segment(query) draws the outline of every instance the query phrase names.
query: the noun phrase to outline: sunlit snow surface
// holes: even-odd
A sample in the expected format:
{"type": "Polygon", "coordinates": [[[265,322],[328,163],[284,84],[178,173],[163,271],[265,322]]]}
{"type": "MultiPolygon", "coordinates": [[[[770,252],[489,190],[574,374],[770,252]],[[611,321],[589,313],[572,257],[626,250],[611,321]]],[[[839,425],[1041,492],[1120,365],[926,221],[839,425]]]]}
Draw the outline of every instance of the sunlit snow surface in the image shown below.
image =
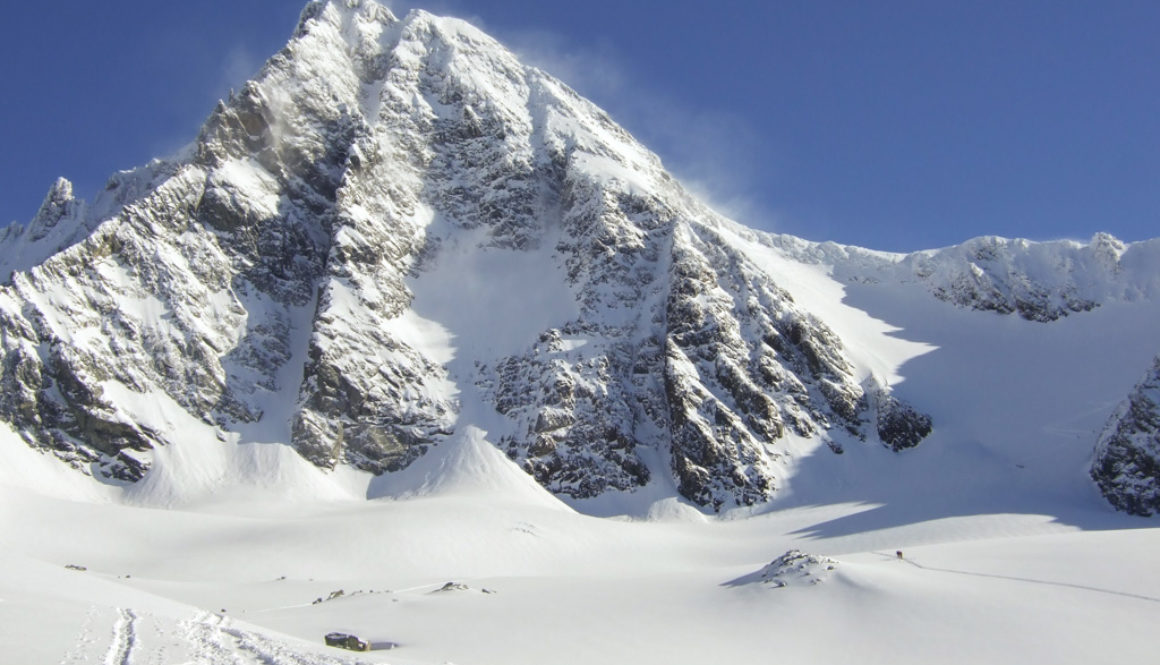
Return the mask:
{"type": "MultiPolygon", "coordinates": [[[[1160,616],[1160,578],[1153,562],[1160,540],[1155,521],[1115,514],[1102,502],[1085,473],[1097,433],[1117,404],[1107,396],[1127,393],[1155,350],[1140,329],[1160,330],[1160,308],[1154,303],[1112,304],[1046,325],[942,304],[915,284],[842,284],[820,268],[752,249],[797,300],[839,329],[862,371],[885,374],[900,394],[923,404],[935,418],[936,432],[917,449],[898,455],[874,446],[850,446],[839,456],[822,447],[803,457],[772,506],[710,518],[679,501],[643,493],[605,501],[634,514],[613,520],[578,513],[542,489],[492,445],[483,407],[465,408],[455,437],[399,474],[324,473],[275,442],[232,445],[161,401],[120,402],[183,436],[157,455],[148,478],[129,489],[102,485],[29,448],[7,429],[1,436],[3,573],[0,577],[0,629],[8,662],[33,663],[643,663],[745,662],[773,658],[810,663],[1148,662],[1155,651],[1154,627],[1160,616]],[[816,585],[745,583],[791,548],[838,561],[816,585]],[[355,634],[381,648],[357,654],[323,646],[322,636],[333,630],[355,634]],[[467,586],[438,592],[448,581],[467,586]]],[[[415,313],[398,321],[399,332],[427,340],[424,352],[449,366],[454,384],[458,329],[477,313],[498,342],[525,334],[497,302],[493,319],[467,299],[453,302],[441,283],[489,267],[448,262],[416,281],[415,313]]],[[[455,383],[460,400],[479,399],[455,383]]]]}

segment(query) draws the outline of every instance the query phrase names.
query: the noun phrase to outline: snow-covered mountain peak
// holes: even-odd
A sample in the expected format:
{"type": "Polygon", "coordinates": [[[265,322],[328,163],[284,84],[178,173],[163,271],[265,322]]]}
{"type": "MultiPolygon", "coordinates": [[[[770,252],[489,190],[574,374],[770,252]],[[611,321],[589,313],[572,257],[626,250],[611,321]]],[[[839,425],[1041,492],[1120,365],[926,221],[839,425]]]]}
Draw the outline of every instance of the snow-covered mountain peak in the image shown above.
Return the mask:
{"type": "Polygon", "coordinates": [[[54,223],[63,215],[68,213],[70,207],[77,204],[73,194],[73,184],[65,178],[60,177],[53,184],[46,196],[34,218],[35,221],[48,220],[53,220],[48,223],[54,223]]]}
{"type": "Polygon", "coordinates": [[[957,247],[902,256],[755,232],[716,214],[682,188],[656,157],[600,109],[467,23],[414,10],[400,19],[379,3],[332,0],[308,4],[290,42],[253,79],[213,110],[192,147],[179,156],[115,176],[91,207],[81,206],[59,182],[34,224],[0,238],[8,279],[0,290],[0,340],[5,352],[0,416],[29,442],[102,479],[208,492],[218,480],[251,476],[222,469],[247,455],[218,455],[186,482],[180,478],[190,431],[213,446],[285,445],[325,472],[350,467],[381,476],[446,457],[451,441],[476,461],[455,469],[511,468],[479,463],[481,441],[498,449],[545,488],[581,506],[612,496],[669,499],[676,495],[712,511],[767,502],[788,484],[803,459],[869,447],[886,456],[918,445],[940,426],[905,387],[907,365],[938,348],[937,340],[903,337],[900,327],[849,302],[851,285],[881,285],[886,300],[918,283],[940,300],[1046,322],[1112,302],[1149,300],[1160,291],[1157,272],[1146,267],[1159,246],[1098,236],[1088,245],[979,238],[957,247]]]}
{"type": "Polygon", "coordinates": [[[385,24],[393,24],[398,20],[388,7],[373,0],[311,0],[305,6],[299,17],[294,36],[299,37],[310,30],[314,22],[327,22],[335,26],[342,26],[346,21],[355,18],[370,22],[379,22],[385,24]]]}

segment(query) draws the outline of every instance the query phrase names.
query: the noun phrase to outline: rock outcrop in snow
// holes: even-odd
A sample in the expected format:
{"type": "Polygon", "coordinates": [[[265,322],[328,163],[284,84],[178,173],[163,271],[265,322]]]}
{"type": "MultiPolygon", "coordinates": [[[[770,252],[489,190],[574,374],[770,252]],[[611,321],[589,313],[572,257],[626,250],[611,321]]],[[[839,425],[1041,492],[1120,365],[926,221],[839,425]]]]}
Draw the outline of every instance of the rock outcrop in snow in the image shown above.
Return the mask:
{"type": "Polygon", "coordinates": [[[1091,475],[1108,501],[1118,509],[1137,515],[1146,516],[1160,513],[1160,357],[1156,357],[1152,368],[1117,410],[1102,434],[1097,445],[1091,475]]]}
{"type": "Polygon", "coordinates": [[[896,452],[916,446],[933,430],[931,418],[925,414],[919,412],[909,405],[880,389],[877,393],[877,409],[876,422],[877,432],[881,441],[896,452]]]}
{"type": "Polygon", "coordinates": [[[812,586],[823,582],[829,578],[839,565],[838,561],[828,557],[807,553],[797,549],[792,549],[779,556],[759,570],[727,583],[728,586],[741,586],[757,584],[771,588],[782,588],[792,586],[812,586]]]}

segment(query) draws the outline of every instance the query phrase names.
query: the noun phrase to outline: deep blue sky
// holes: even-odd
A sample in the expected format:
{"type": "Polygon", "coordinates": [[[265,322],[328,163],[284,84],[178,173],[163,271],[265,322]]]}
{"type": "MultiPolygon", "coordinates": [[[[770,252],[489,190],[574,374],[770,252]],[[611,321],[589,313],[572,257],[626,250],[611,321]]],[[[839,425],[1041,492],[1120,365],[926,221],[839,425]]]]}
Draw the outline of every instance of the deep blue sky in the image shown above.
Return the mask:
{"type": "MultiPolygon", "coordinates": [[[[761,228],[889,250],[909,250],[953,244],[975,235],[1084,239],[1103,229],[1130,241],[1160,235],[1160,5],[1154,0],[834,1],[611,1],[439,0],[421,7],[470,19],[593,99],[662,157],[671,169],[745,224],[761,228]]],[[[189,142],[215,103],[286,42],[303,3],[295,0],[201,0],[187,2],[62,0],[57,2],[15,2],[5,9],[0,52],[0,224],[30,218],[55,176],[70,177],[83,198],[90,198],[113,171],[134,166],[189,142]]],[[[399,15],[414,5],[392,2],[399,15]]]]}

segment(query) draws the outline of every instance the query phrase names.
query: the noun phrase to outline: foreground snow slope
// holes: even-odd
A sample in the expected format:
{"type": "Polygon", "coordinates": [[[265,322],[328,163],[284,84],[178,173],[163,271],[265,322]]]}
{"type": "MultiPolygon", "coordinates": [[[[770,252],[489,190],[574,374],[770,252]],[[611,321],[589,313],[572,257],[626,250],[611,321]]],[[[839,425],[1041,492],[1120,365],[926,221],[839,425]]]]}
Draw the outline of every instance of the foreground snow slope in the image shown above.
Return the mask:
{"type": "MultiPolygon", "coordinates": [[[[1146,662],[1156,647],[1151,628],[1160,617],[1160,582],[1152,556],[1160,542],[1154,522],[1115,513],[1090,490],[1084,499],[1068,495],[1070,476],[1032,482],[1020,474],[1040,460],[1037,445],[1012,446],[1011,459],[984,445],[937,440],[891,464],[864,447],[806,458],[787,497],[766,513],[712,518],[675,498],[658,499],[646,519],[592,517],[567,508],[474,431],[401,472],[380,478],[323,476],[331,488],[313,491],[293,472],[219,476],[210,493],[176,469],[167,490],[153,497],[101,486],[91,479],[62,484],[61,473],[73,473],[9,435],[0,438],[9,467],[1,491],[0,654],[20,663],[262,663],[266,665],[366,663],[441,664],[744,662],[771,656],[812,663],[1146,662]],[[819,582],[778,587],[760,580],[767,563],[793,548],[832,558],[833,570],[815,570],[819,582]],[[322,635],[332,631],[353,632],[377,647],[356,655],[322,646],[322,635]],[[184,489],[184,503],[161,510],[148,502],[184,489]],[[362,498],[375,485],[376,500],[362,498]]],[[[1056,452],[1074,458],[1084,472],[1079,446],[1059,445],[1056,452]]]]}
{"type": "Polygon", "coordinates": [[[857,341],[859,366],[888,375],[897,392],[942,396],[931,409],[940,426],[925,444],[898,457],[876,446],[852,443],[841,456],[806,442],[783,495],[766,508],[710,517],[669,494],[642,492],[574,503],[590,513],[629,512],[648,519],[601,519],[575,512],[536,483],[490,443],[484,430],[469,430],[401,472],[376,478],[355,472],[326,474],[275,444],[244,444],[235,450],[189,423],[143,482],[125,489],[84,477],[6,433],[0,523],[5,557],[0,583],[0,629],[6,658],[21,663],[590,663],[596,661],[651,663],[735,662],[774,655],[806,662],[1146,662],[1155,649],[1151,628],[1160,617],[1160,581],[1152,559],[1160,540],[1154,521],[1112,513],[1086,479],[1092,442],[1117,404],[1107,396],[1130,389],[1152,350],[1133,331],[1160,325],[1155,306],[1110,305],[1048,325],[946,306],[913,285],[890,287],[837,283],[815,266],[779,262],[780,277],[797,300],[830,312],[836,328],[857,341]],[[820,584],[777,588],[748,579],[791,547],[830,557],[839,562],[820,584]],[[349,631],[388,649],[353,655],[321,646],[322,634],[349,631]],[[449,581],[469,587],[438,592],[449,581]]]}
{"type": "MultiPolygon", "coordinates": [[[[647,663],[745,662],[769,656],[812,663],[1147,662],[1155,648],[1152,628],[1160,617],[1160,584],[1153,561],[1160,533],[1146,522],[1101,510],[1073,510],[1064,515],[1029,514],[911,515],[908,519],[878,520],[876,504],[844,503],[799,507],[739,520],[708,519],[689,507],[670,506],[651,522],[591,518],[530,497],[522,479],[500,473],[509,484],[490,482],[485,491],[455,483],[416,493],[422,478],[408,479],[407,498],[294,503],[267,495],[190,512],[52,498],[9,487],[4,489],[0,627],[6,661],[25,663],[469,663],[485,664],[626,662],[647,663]],[[819,584],[778,587],[753,580],[756,572],[791,547],[829,556],[837,562],[819,584]],[[383,649],[355,655],[322,646],[322,635],[337,630],[356,634],[383,649]]],[[[448,465],[463,469],[489,464],[467,446],[448,465]]]]}

